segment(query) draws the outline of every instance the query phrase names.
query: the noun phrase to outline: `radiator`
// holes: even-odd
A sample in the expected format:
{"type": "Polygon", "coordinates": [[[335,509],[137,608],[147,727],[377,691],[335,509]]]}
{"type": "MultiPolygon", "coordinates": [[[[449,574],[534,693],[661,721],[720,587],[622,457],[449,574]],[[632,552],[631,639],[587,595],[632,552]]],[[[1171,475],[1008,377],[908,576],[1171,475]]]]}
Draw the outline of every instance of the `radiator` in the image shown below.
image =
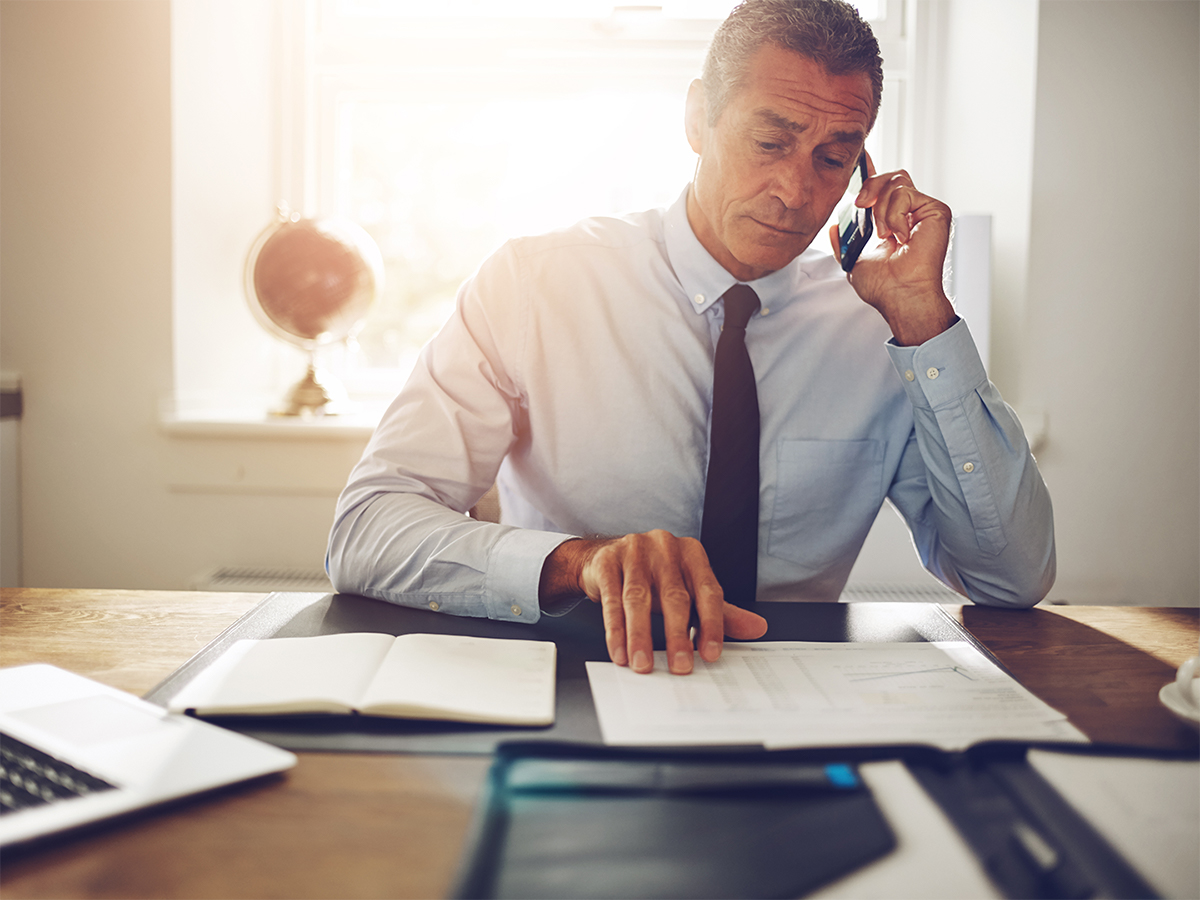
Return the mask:
{"type": "Polygon", "coordinates": [[[264,567],[220,567],[201,574],[193,581],[192,589],[202,591],[235,592],[265,592],[278,591],[327,593],[332,591],[332,586],[326,574],[320,569],[313,570],[264,567]]]}

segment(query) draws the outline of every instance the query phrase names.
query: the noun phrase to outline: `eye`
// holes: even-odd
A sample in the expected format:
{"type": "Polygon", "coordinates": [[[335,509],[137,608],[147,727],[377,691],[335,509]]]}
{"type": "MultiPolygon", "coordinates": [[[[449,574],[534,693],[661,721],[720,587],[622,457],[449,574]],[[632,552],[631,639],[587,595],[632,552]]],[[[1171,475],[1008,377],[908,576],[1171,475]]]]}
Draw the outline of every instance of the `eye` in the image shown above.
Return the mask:
{"type": "Polygon", "coordinates": [[[757,142],[759,149],[765,152],[776,152],[783,149],[782,144],[771,142],[761,142],[757,142]]]}
{"type": "Polygon", "coordinates": [[[841,169],[845,167],[846,163],[844,160],[832,157],[827,157],[822,160],[824,164],[831,168],[841,169]]]}

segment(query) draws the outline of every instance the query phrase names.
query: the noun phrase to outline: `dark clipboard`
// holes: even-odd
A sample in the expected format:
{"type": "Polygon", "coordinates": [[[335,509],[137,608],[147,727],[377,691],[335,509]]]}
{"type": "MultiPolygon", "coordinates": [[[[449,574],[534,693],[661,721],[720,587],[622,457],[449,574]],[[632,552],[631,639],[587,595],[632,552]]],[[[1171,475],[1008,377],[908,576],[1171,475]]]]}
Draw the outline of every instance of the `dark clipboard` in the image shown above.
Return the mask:
{"type": "MultiPolygon", "coordinates": [[[[841,796],[770,787],[770,775],[746,789],[746,771],[822,766],[834,762],[852,766],[875,759],[899,759],[958,830],[999,892],[1008,898],[1155,898],[1154,888],[1026,761],[1026,744],[990,741],[958,754],[921,746],[817,748],[784,751],[686,750],[601,747],[539,743],[504,744],[499,747],[460,862],[454,897],[664,897],[801,896],[888,853],[896,842],[868,789],[841,796]],[[718,790],[689,797],[654,790],[645,768],[689,764],[712,768],[718,790]],[[581,788],[563,791],[560,772],[531,778],[520,766],[546,767],[546,762],[582,766],[581,788]],[[604,763],[611,772],[593,773],[595,764],[604,763]],[[586,789],[599,778],[601,790],[586,789]]],[[[1096,753],[1098,748],[1052,746],[1063,752],[1096,753]]],[[[1143,751],[1140,756],[1174,758],[1179,754],[1143,751]]]]}
{"type": "Polygon", "coordinates": [[[453,898],[655,898],[799,897],[890,852],[897,844],[891,829],[852,765],[825,762],[804,753],[687,752],[538,743],[504,744],[497,749],[484,797],[477,807],[453,898]]]}
{"type": "MultiPolygon", "coordinates": [[[[1155,898],[1159,895],[1134,867],[1027,762],[1027,752],[1033,746],[1015,742],[985,742],[960,753],[926,753],[908,757],[904,763],[924,790],[941,808],[971,848],[992,882],[1009,898],[1155,898]]],[[[1057,752],[1103,755],[1121,749],[1090,745],[1044,745],[1057,752]]],[[[1122,754],[1151,758],[1179,758],[1178,752],[1127,748],[1122,754]]]]}
{"type": "MultiPolygon", "coordinates": [[[[294,751],[392,752],[490,754],[500,742],[538,740],[603,744],[584,663],[608,658],[599,605],[584,601],[563,616],[545,616],[533,625],[454,616],[353,595],[279,592],[269,595],[146,695],[145,699],[163,706],[182,688],[238,640],[307,636],[358,631],[400,634],[415,632],[448,633],[495,638],[552,640],[558,648],[556,720],[549,728],[516,728],[355,716],[213,717],[212,722],[294,751]]],[[[756,608],[770,623],[764,640],[888,642],[969,641],[995,662],[991,654],[939,605],[918,603],[763,603],[756,608]]],[[[665,646],[660,623],[656,621],[654,637],[656,649],[665,646]]]]}

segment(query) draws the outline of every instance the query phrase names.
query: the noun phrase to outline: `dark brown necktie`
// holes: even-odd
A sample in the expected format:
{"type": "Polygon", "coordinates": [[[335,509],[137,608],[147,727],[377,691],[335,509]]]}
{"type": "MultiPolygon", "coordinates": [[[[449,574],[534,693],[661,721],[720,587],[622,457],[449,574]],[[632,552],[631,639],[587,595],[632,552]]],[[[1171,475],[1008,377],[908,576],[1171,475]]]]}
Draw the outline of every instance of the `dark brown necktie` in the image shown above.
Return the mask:
{"type": "Polygon", "coordinates": [[[750,287],[737,283],[724,296],[725,320],[715,353],[710,449],[701,533],[701,540],[727,602],[745,607],[756,600],[759,514],[759,410],[754,372],[745,343],[745,328],[750,318],[760,307],[759,299],[750,287]]]}

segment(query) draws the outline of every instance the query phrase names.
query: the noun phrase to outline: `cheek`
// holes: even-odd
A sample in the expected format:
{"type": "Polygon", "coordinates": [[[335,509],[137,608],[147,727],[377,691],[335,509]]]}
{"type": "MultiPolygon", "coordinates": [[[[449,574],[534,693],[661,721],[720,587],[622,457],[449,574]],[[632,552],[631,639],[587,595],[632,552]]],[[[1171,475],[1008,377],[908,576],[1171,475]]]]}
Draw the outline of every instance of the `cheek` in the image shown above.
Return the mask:
{"type": "Polygon", "coordinates": [[[700,171],[706,191],[723,210],[740,203],[752,200],[767,190],[770,182],[770,173],[760,162],[747,158],[746,154],[734,152],[730,147],[722,145],[701,159],[700,171]]]}

